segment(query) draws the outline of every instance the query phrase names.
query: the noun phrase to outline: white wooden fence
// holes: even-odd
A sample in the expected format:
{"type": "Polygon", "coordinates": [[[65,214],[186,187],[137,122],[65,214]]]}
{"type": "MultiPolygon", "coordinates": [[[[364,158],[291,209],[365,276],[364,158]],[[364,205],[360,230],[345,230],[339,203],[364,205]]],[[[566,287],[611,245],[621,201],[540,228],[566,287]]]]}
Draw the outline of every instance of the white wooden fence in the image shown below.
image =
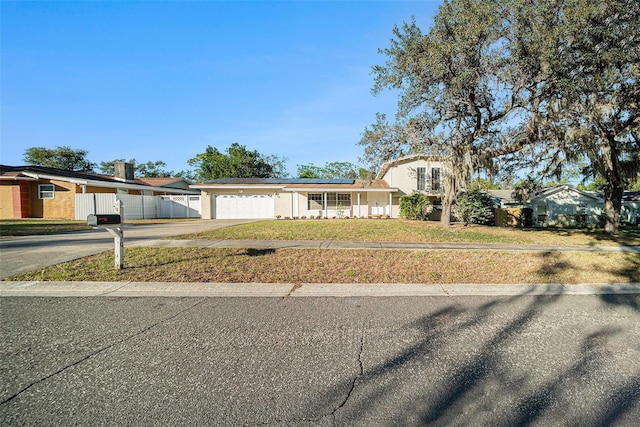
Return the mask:
{"type": "Polygon", "coordinates": [[[125,214],[125,220],[138,219],[169,218],[201,218],[201,205],[200,196],[192,195],[149,196],[122,194],[87,193],[75,195],[75,220],[85,220],[89,214],[96,214],[113,213],[115,201],[122,200],[125,214]]]}

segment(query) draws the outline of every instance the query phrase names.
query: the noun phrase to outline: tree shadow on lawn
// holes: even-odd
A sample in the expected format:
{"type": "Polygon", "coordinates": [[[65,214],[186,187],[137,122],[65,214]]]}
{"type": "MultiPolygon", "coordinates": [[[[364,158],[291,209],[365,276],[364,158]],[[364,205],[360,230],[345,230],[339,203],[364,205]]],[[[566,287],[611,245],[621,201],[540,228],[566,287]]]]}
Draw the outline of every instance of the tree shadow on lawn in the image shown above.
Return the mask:
{"type": "Polygon", "coordinates": [[[579,339],[580,344],[568,358],[564,342],[553,343],[549,350],[535,333],[548,326],[540,322],[540,314],[561,299],[562,295],[532,296],[525,293],[511,298],[493,300],[475,309],[466,310],[457,305],[451,305],[407,325],[403,329],[418,329],[420,339],[397,354],[363,370],[363,355],[375,354],[376,343],[362,342],[361,372],[354,377],[344,379],[318,400],[312,412],[325,414],[337,423],[348,424],[372,420],[389,425],[468,425],[523,426],[540,423],[550,425],[614,425],[636,407],[640,398],[640,372],[601,381],[605,368],[611,376],[609,340],[622,331],[606,326],[579,339]],[[514,313],[501,325],[492,330],[489,321],[500,322],[513,303],[524,304],[524,308],[514,313]]]}
{"type": "Polygon", "coordinates": [[[592,239],[586,244],[591,247],[598,246],[600,242],[612,242],[620,246],[636,246],[640,245],[640,227],[634,226],[623,227],[620,227],[620,235],[613,236],[604,232],[603,230],[599,229],[571,228],[557,228],[553,227],[541,228],[526,228],[522,230],[528,233],[545,232],[565,237],[577,236],[581,235],[592,239]]]}

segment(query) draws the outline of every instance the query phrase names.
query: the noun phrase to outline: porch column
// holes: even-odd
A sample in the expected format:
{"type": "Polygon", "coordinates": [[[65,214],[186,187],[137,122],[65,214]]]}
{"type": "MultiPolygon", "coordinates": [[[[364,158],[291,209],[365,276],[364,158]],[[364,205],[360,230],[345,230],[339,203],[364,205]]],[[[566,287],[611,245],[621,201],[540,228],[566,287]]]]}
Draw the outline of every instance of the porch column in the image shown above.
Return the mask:
{"type": "Polygon", "coordinates": [[[359,191],[357,194],[357,204],[358,210],[357,208],[358,213],[358,217],[361,217],[361,199],[360,197],[361,195],[359,191]]]}
{"type": "Polygon", "coordinates": [[[388,214],[390,218],[392,215],[392,193],[389,193],[388,204],[388,214]]]}
{"type": "Polygon", "coordinates": [[[323,193],[323,198],[324,216],[326,218],[328,218],[328,214],[327,197],[327,192],[323,193]]]}
{"type": "Polygon", "coordinates": [[[290,195],[290,208],[291,216],[292,218],[297,215],[295,215],[293,200],[293,193],[289,193],[290,195]]]}

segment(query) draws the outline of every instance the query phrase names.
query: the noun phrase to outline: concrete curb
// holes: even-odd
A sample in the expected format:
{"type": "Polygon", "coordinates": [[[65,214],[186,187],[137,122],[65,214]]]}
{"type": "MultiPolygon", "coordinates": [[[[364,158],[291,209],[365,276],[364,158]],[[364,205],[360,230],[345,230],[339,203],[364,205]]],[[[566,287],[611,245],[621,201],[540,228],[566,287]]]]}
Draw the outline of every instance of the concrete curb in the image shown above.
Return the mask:
{"type": "Polygon", "coordinates": [[[227,283],[172,283],[150,282],[62,282],[30,281],[0,281],[0,297],[198,297],[270,297],[275,298],[298,297],[453,297],[458,296],[571,295],[640,294],[640,283],[622,284],[577,284],[573,285],[553,284],[359,284],[227,283]]]}

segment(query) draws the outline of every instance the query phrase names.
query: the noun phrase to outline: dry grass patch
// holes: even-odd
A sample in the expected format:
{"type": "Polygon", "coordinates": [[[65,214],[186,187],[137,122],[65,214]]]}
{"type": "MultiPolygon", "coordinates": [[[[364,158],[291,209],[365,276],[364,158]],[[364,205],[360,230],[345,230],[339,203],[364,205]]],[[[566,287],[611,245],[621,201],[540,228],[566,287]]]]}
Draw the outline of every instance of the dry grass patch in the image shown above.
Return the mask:
{"type": "Polygon", "coordinates": [[[557,245],[640,245],[640,230],[632,231],[625,235],[614,238],[607,237],[597,232],[585,230],[524,230],[498,227],[476,226],[465,227],[459,223],[446,227],[437,222],[413,221],[395,219],[391,220],[270,220],[251,223],[180,236],[171,237],[171,239],[181,239],[276,240],[318,240],[374,242],[455,243],[491,243],[557,245]]]}
{"type": "Polygon", "coordinates": [[[113,253],[108,252],[14,277],[10,280],[117,281],[180,282],[351,283],[611,283],[640,282],[640,254],[572,252],[439,251],[373,250],[247,249],[191,248],[126,248],[125,269],[121,271],[113,269],[113,253]]]}

